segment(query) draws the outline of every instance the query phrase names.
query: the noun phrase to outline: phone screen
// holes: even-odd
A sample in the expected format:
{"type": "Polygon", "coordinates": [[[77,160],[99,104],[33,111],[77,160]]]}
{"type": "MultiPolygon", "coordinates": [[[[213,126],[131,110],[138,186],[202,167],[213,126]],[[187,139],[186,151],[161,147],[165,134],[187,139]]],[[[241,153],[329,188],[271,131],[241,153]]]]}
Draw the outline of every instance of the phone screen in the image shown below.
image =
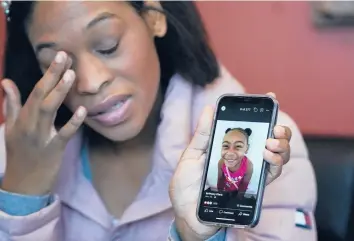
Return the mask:
{"type": "Polygon", "coordinates": [[[257,221],[257,209],[262,198],[265,176],[266,165],[263,159],[263,154],[265,147],[266,141],[270,133],[277,114],[277,105],[271,98],[266,97],[225,96],[219,101],[216,112],[209,152],[206,165],[207,165],[198,211],[199,220],[210,223],[214,223],[234,225],[250,225],[257,221]]]}

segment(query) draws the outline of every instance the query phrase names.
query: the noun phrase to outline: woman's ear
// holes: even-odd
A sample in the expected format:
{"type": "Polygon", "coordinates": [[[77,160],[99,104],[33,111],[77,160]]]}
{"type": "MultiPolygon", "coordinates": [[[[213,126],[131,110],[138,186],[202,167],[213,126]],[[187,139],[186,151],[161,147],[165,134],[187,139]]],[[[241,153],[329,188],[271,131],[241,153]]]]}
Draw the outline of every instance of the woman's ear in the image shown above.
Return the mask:
{"type": "Polygon", "coordinates": [[[160,37],[160,38],[164,37],[167,31],[167,20],[165,14],[163,13],[163,9],[159,1],[158,1],[146,0],[148,1],[144,1],[144,6],[146,9],[143,14],[143,18],[144,18],[150,30],[152,35],[155,37],[160,37]]]}

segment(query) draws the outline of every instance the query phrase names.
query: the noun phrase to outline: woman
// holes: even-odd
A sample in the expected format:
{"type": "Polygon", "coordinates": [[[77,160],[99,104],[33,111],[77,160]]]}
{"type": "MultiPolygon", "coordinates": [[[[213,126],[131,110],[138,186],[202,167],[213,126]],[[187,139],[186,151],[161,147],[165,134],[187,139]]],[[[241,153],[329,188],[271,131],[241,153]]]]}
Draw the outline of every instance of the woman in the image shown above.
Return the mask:
{"type": "Polygon", "coordinates": [[[219,169],[218,172],[218,179],[217,186],[218,190],[222,191],[231,192],[245,192],[252,177],[253,171],[253,165],[251,161],[247,158],[246,154],[249,148],[249,138],[252,133],[252,130],[248,128],[244,129],[240,128],[228,128],[225,132],[225,134],[222,145],[221,158],[218,164],[219,169]]]}
{"type": "MultiPolygon", "coordinates": [[[[131,2],[39,1],[35,2],[13,2],[9,10],[8,36],[5,57],[5,75],[8,79],[2,82],[7,98],[5,135],[6,149],[6,168],[2,183],[0,233],[5,240],[69,240],[134,240],[161,241],[170,236],[170,240],[238,240],[251,238],[257,240],[264,236],[289,240],[289,234],[278,234],[277,227],[264,227],[264,223],[270,219],[287,228],[291,235],[313,237],[313,231],[309,234],[301,230],[294,230],[294,223],[283,222],[296,205],[312,212],[314,203],[314,181],[311,167],[307,159],[304,145],[296,128],[293,151],[298,159],[293,161],[291,172],[287,172],[268,188],[261,224],[256,229],[249,231],[227,230],[204,226],[197,221],[195,213],[197,199],[204,162],[204,153],[208,140],[213,110],[207,107],[203,113],[194,136],[190,141],[197,119],[205,105],[214,104],[217,97],[226,92],[242,92],[242,88],[224,70],[219,74],[218,63],[207,43],[203,26],[192,2],[131,2]],[[309,189],[304,190],[284,206],[279,207],[283,197],[274,198],[274,192],[297,191],[292,185],[292,179],[300,174],[307,175],[309,189]],[[270,218],[267,204],[276,213],[270,218]]],[[[288,162],[290,155],[289,141],[291,133],[289,127],[279,127],[274,130],[276,139],[269,140],[264,156],[270,164],[268,183],[279,176],[283,162],[288,162]]],[[[280,123],[295,128],[290,119],[281,114],[280,123]]]]}

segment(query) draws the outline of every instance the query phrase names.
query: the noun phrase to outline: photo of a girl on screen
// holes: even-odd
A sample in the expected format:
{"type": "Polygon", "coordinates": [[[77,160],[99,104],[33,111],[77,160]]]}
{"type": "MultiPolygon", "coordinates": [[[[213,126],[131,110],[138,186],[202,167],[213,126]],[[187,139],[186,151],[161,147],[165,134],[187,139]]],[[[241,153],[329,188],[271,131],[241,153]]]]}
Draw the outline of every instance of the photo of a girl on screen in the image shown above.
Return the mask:
{"type": "Polygon", "coordinates": [[[252,130],[248,128],[244,129],[240,128],[228,128],[225,132],[223,140],[221,154],[221,158],[218,163],[218,177],[217,188],[219,191],[230,192],[246,192],[247,188],[252,176],[253,170],[253,166],[252,162],[248,159],[246,155],[249,149],[249,138],[252,133],[252,130]]]}

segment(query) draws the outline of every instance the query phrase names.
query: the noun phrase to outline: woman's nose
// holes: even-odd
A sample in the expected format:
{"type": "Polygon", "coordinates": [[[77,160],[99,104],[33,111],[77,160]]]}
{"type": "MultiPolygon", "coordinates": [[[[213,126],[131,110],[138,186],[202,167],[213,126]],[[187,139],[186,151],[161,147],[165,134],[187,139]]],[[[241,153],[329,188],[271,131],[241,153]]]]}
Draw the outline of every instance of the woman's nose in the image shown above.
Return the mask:
{"type": "Polygon", "coordinates": [[[96,94],[103,88],[111,82],[114,78],[114,76],[110,70],[101,59],[89,53],[81,57],[79,61],[78,60],[78,65],[76,70],[77,78],[76,88],[78,93],[85,95],[92,94],[96,94]]]}

